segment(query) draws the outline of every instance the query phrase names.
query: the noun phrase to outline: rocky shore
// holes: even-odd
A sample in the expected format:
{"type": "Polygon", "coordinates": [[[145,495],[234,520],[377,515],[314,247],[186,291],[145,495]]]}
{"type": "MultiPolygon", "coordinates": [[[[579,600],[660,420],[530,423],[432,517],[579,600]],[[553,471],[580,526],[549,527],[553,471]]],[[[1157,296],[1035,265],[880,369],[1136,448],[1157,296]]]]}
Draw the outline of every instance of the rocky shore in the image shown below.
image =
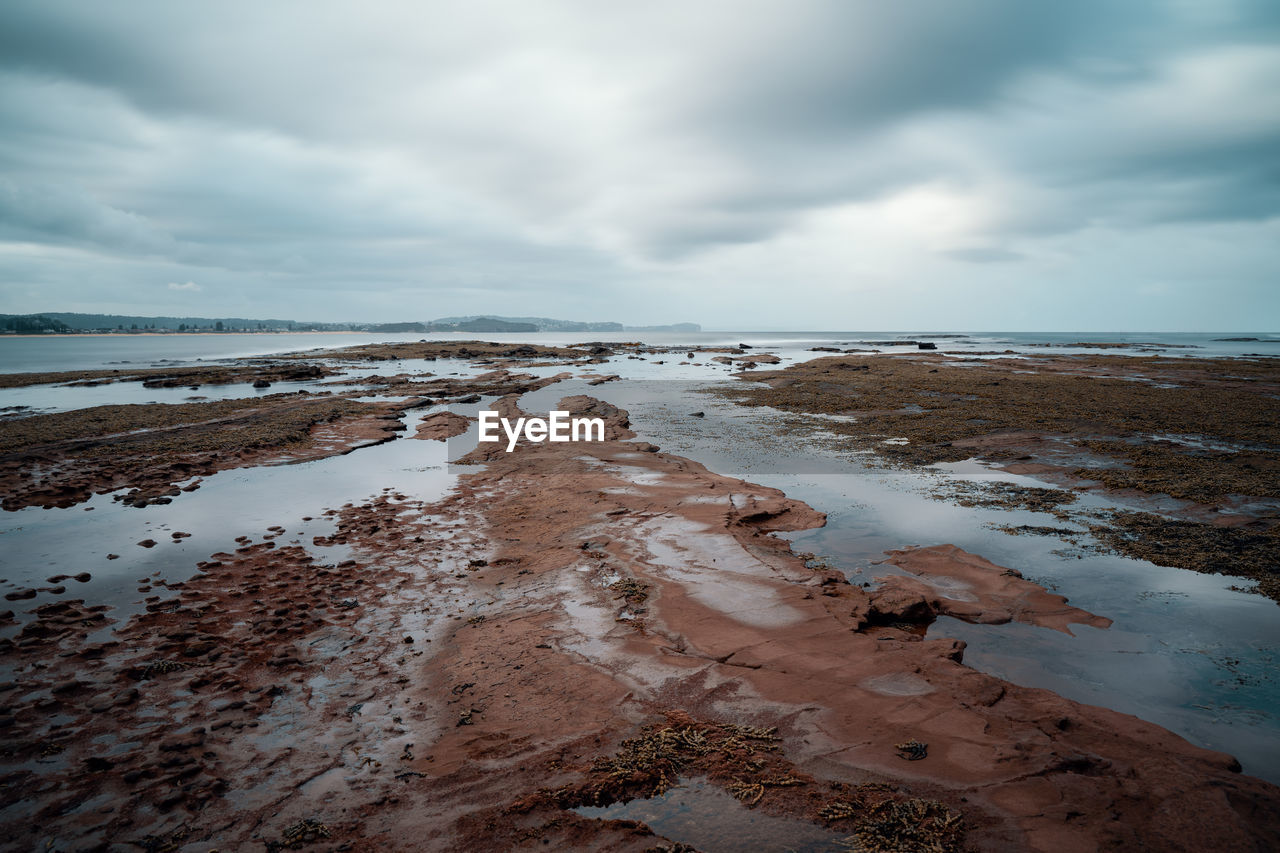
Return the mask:
{"type": "MultiPolygon", "coordinates": [[[[1016,621],[1060,631],[1111,623],[984,557],[941,544],[886,553],[884,578],[874,586],[852,585],[841,572],[794,554],[776,533],[822,526],[824,514],[773,489],[721,475],[634,438],[626,411],[589,396],[565,397],[559,408],[606,420],[607,441],[473,450],[454,491],[431,503],[389,485],[378,496],[329,509],[330,531],[309,544],[343,558],[325,562],[296,539],[302,524],[272,527],[200,562],[189,581],[140,583],[146,611],[127,620],[82,599],[39,604],[0,645],[0,816],[14,850],[692,850],[698,845],[633,820],[591,816],[584,810],[703,784],[725,795],[715,820],[726,833],[756,815],[776,817],[815,849],[913,850],[1264,850],[1280,848],[1280,789],[1240,773],[1239,763],[1136,718],[1002,681],[965,666],[963,642],[925,635],[939,615],[986,625],[1016,621]]],[[[342,394],[271,395],[214,411],[67,413],[34,428],[0,423],[7,490],[21,506],[81,500],[92,489],[170,487],[206,470],[316,457],[396,437],[400,417],[425,401],[500,395],[496,410],[517,415],[522,395],[559,379],[520,372],[535,362],[579,370],[604,354],[585,349],[515,354],[457,345],[450,354],[489,370],[472,377],[403,376],[409,394],[399,403],[365,403],[342,394]],[[264,437],[249,454],[226,453],[248,425],[264,437]],[[62,459],[76,459],[76,477],[56,473],[62,459]]],[[[843,357],[769,375],[771,404],[813,412],[809,386],[850,409],[844,372],[899,371],[899,359],[862,368],[843,357]]],[[[467,429],[467,416],[441,412],[422,420],[415,437],[441,441],[467,429]]],[[[917,383],[950,367],[924,360],[905,367],[917,383]]],[[[973,431],[934,443],[983,440],[973,431]]]]}
{"type": "MultiPolygon", "coordinates": [[[[739,374],[759,384],[724,392],[745,405],[766,405],[797,414],[790,427],[791,434],[834,433],[847,449],[869,450],[892,464],[916,467],[975,458],[1011,474],[1025,474],[1058,485],[1055,514],[1090,530],[1095,540],[1120,553],[1178,568],[1240,576],[1253,582],[1247,589],[1280,601],[1280,359],[1269,357],[1207,359],[1199,358],[1046,355],[1031,357],[956,357],[921,353],[906,355],[845,355],[819,358],[778,371],[739,374]],[[1074,510],[1071,505],[1081,493],[1106,494],[1124,501],[1130,508],[1102,514],[1074,510]]],[[[1055,490],[998,488],[999,494],[961,496],[964,501],[1024,508],[1055,490]]]]}

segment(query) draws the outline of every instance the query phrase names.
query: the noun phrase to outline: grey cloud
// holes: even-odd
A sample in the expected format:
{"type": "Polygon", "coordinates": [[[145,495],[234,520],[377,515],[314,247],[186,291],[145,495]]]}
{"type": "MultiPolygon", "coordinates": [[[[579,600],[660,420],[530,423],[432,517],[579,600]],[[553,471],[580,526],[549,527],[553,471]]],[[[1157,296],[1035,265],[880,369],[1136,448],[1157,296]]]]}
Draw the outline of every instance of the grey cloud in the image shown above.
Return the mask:
{"type": "Polygon", "coordinates": [[[49,259],[0,255],[0,271],[57,293],[57,280],[84,272],[53,249],[81,249],[128,281],[201,282],[203,300],[221,293],[377,292],[559,300],[568,306],[599,291],[626,300],[635,281],[665,282],[698,304],[715,305],[733,258],[765,258],[752,269],[793,270],[797,251],[825,259],[812,288],[848,288],[847,268],[882,250],[900,252],[899,276],[923,276],[928,257],[960,261],[974,275],[997,276],[1043,256],[1030,244],[1054,240],[1057,258],[1104,251],[1096,231],[1122,238],[1148,229],[1240,225],[1241,255],[1253,258],[1262,225],[1280,216],[1280,113],[1271,90],[1280,90],[1280,6],[1260,0],[1215,3],[983,0],[970,3],[720,2],[611,7],[579,3],[385,3],[360,10],[340,3],[85,4],[49,1],[5,3],[0,15],[0,241],[50,246],[49,259]],[[871,229],[892,209],[891,238],[842,233],[829,223],[854,210],[871,229]],[[908,216],[892,205],[915,192],[955,201],[908,216]]]}
{"type": "Polygon", "coordinates": [[[970,263],[980,264],[1001,263],[1022,260],[1024,256],[1019,253],[993,247],[975,247],[971,248],[950,250],[940,253],[952,259],[970,263]]]}
{"type": "Polygon", "coordinates": [[[723,119],[730,133],[746,133],[747,145],[758,136],[785,137],[861,132],[920,111],[981,108],[998,100],[1012,77],[1031,71],[1055,68],[1097,51],[1104,54],[1124,49],[1162,16],[1160,4],[1143,1],[1119,4],[1098,0],[1056,4],[1030,4],[1013,0],[980,0],[971,3],[867,4],[832,2],[817,4],[820,14],[788,16],[777,21],[773,32],[730,50],[715,66],[703,98],[693,103],[698,116],[723,119]]]}
{"type": "Polygon", "coordinates": [[[72,191],[62,186],[21,183],[11,178],[0,177],[0,233],[9,239],[47,241],[57,243],[78,244],[85,243],[126,252],[157,253],[173,250],[174,242],[170,236],[157,229],[143,217],[102,203],[86,194],[72,191]]]}

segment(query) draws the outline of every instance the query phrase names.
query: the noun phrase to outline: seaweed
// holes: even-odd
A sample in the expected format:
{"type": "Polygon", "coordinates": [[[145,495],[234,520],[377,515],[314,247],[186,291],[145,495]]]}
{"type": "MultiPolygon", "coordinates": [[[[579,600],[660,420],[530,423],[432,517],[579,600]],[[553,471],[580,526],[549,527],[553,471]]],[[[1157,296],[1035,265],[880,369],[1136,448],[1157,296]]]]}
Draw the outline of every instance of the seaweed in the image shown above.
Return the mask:
{"type": "Polygon", "coordinates": [[[650,586],[633,578],[624,578],[609,585],[608,589],[615,593],[614,600],[624,599],[630,604],[643,604],[648,598],[650,586]]]}
{"type": "MultiPolygon", "coordinates": [[[[875,782],[852,785],[842,782],[828,783],[836,798],[823,798],[818,791],[818,780],[797,771],[782,754],[776,728],[697,720],[682,711],[667,711],[665,723],[645,726],[636,737],[624,739],[612,754],[597,758],[585,769],[586,781],[552,790],[543,789],[530,800],[520,801],[521,810],[540,800],[565,809],[586,806],[602,806],[639,797],[660,796],[680,784],[681,777],[700,776],[723,788],[749,808],[761,808],[785,814],[803,814],[814,823],[828,823],[850,833],[846,840],[855,850],[953,853],[962,849],[964,830],[963,815],[936,801],[912,797],[893,786],[875,782]]],[[[914,741],[897,748],[928,749],[914,741]]]]}
{"type": "Polygon", "coordinates": [[[332,838],[332,830],[319,820],[312,818],[303,818],[284,828],[280,841],[267,841],[267,847],[268,853],[276,853],[281,850],[295,850],[324,839],[332,838]]]}
{"type": "Polygon", "coordinates": [[[927,757],[928,749],[928,744],[915,740],[911,740],[903,743],[896,744],[895,748],[899,757],[911,761],[921,760],[927,757]]]}
{"type": "Polygon", "coordinates": [[[1109,514],[1109,524],[1094,524],[1090,529],[1095,538],[1107,548],[1129,557],[1146,560],[1157,565],[1181,568],[1208,574],[1225,574],[1249,578],[1257,582],[1256,592],[1280,602],[1280,528],[1274,527],[1262,531],[1233,527],[1222,527],[1205,523],[1171,519],[1148,512],[1117,511],[1109,514]]]}

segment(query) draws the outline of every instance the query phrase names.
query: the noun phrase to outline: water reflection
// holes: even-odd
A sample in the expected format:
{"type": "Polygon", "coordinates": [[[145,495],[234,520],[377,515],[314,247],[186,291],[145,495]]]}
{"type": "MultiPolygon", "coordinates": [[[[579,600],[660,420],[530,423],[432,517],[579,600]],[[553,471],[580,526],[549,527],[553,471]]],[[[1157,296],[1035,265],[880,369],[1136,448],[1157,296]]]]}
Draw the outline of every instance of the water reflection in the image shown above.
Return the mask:
{"type": "Polygon", "coordinates": [[[846,853],[852,848],[843,842],[844,835],[802,820],[771,815],[759,809],[750,809],[725,791],[700,779],[691,779],[659,796],[600,807],[581,807],[574,810],[587,817],[645,822],[655,833],[672,841],[689,845],[704,853],[846,853]]]}

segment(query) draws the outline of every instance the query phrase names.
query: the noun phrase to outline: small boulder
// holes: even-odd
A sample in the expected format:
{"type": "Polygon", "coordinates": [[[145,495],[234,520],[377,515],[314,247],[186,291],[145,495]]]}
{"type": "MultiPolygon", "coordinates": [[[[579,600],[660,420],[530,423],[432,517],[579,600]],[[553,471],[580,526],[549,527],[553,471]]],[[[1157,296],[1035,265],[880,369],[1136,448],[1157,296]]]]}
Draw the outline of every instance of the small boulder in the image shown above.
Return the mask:
{"type": "Polygon", "coordinates": [[[927,600],[920,592],[901,588],[890,583],[870,593],[870,601],[869,622],[882,624],[895,623],[927,624],[933,621],[936,614],[927,600]]]}

